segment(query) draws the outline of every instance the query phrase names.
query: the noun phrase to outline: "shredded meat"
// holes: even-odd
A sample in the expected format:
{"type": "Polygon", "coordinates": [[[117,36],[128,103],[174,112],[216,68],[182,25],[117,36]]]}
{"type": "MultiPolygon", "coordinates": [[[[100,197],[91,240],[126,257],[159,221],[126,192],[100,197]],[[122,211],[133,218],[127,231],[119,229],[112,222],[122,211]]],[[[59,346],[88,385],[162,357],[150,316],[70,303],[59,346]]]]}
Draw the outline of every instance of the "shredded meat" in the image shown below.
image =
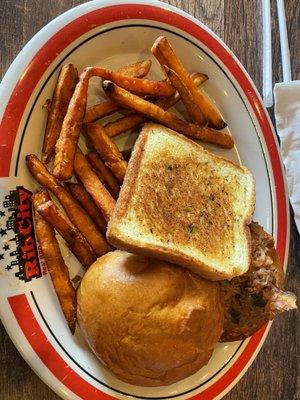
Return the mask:
{"type": "Polygon", "coordinates": [[[292,293],[283,291],[283,286],[284,274],[274,246],[274,240],[272,236],[265,232],[259,224],[252,222],[250,226],[252,247],[251,264],[247,273],[241,276],[235,278],[230,281],[224,281],[220,283],[221,293],[221,298],[225,313],[225,318],[224,331],[220,341],[227,341],[240,340],[249,336],[259,329],[263,324],[272,319],[278,314],[285,311],[291,310],[296,308],[296,296],[292,293]]]}

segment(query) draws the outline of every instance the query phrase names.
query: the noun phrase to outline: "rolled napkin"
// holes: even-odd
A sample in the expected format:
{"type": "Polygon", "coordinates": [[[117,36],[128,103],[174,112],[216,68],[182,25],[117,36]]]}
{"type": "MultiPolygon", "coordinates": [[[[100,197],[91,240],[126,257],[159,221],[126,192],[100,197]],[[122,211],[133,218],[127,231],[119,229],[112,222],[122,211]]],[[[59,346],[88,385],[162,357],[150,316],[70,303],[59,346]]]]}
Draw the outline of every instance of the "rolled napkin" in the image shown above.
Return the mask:
{"type": "Polygon", "coordinates": [[[288,188],[290,201],[294,211],[294,216],[298,231],[300,234],[300,80],[286,83],[277,83],[274,88],[275,106],[275,115],[277,130],[277,132],[280,138],[282,159],[285,166],[288,188]]]}

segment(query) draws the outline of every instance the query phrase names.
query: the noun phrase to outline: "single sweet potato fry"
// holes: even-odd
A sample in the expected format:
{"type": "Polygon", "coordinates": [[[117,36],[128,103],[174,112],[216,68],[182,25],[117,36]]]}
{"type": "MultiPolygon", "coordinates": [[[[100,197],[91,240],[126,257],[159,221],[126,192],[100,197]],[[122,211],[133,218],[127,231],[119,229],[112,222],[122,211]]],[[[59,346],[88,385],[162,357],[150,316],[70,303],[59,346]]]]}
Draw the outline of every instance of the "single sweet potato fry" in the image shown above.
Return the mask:
{"type": "Polygon", "coordinates": [[[34,155],[27,155],[26,160],[27,166],[30,172],[37,182],[44,186],[54,194],[60,202],[69,218],[87,240],[98,257],[106,253],[111,249],[105,238],[98,229],[95,224],[86,212],[80,205],[71,195],[66,188],[63,187],[57,180],[47,169],[45,165],[34,155]]]}
{"type": "MultiPolygon", "coordinates": [[[[106,132],[108,136],[113,137],[119,134],[136,127],[148,119],[139,114],[131,114],[131,115],[119,118],[115,121],[108,123],[104,126],[106,132]]],[[[175,92],[171,97],[162,98],[154,103],[166,110],[170,108],[176,104],[180,100],[180,96],[178,92],[175,92]]],[[[191,76],[196,85],[199,86],[208,79],[207,75],[199,73],[195,73],[191,75],[191,76]]]]}
{"type": "Polygon", "coordinates": [[[87,241],[79,231],[63,214],[54,202],[49,200],[39,205],[36,209],[37,212],[60,234],[73,254],[75,255],[79,262],[83,265],[85,269],[88,269],[90,265],[96,261],[96,256],[92,249],[87,241]]]}
{"type": "Polygon", "coordinates": [[[61,69],[50,106],[45,132],[42,153],[42,158],[43,162],[48,163],[54,155],[55,151],[55,146],[60,133],[63,121],[68,108],[69,103],[75,89],[78,78],[78,73],[73,64],[66,64],[61,69]]]}
{"type": "Polygon", "coordinates": [[[39,206],[45,202],[49,201],[50,197],[48,193],[45,189],[41,189],[32,196],[32,201],[34,213],[35,226],[35,230],[42,254],[45,260],[52,282],[63,312],[71,332],[74,333],[75,329],[77,303],[75,290],[71,282],[68,269],[64,261],[56,238],[54,229],[36,211],[39,206]]]}
{"type": "Polygon", "coordinates": [[[120,183],[122,183],[127,169],[127,164],[117,146],[112,140],[106,133],[104,128],[100,125],[96,124],[84,124],[84,132],[89,141],[93,147],[113,173],[116,177],[120,183]]]}
{"type": "Polygon", "coordinates": [[[170,68],[176,72],[182,82],[190,93],[195,103],[195,108],[198,107],[198,112],[193,115],[196,122],[202,126],[207,120],[209,127],[220,130],[226,127],[227,125],[222,118],[220,114],[197,88],[190,77],[188,73],[174,52],[167,38],[161,35],[155,42],[151,50],[155,57],[156,55],[159,62],[163,56],[164,62],[170,68]]]}
{"type": "Polygon", "coordinates": [[[78,201],[88,214],[91,218],[98,226],[102,233],[106,233],[107,224],[101,212],[94,202],[92,198],[82,185],[77,183],[69,182],[64,183],[71,193],[74,198],[78,201]]]}
{"type": "Polygon", "coordinates": [[[228,148],[232,148],[234,144],[232,136],[228,132],[217,131],[207,127],[202,127],[185,121],[179,118],[174,114],[164,110],[160,107],[145,100],[119,87],[111,81],[103,81],[103,87],[108,96],[125,108],[128,108],[137,112],[143,114],[184,135],[192,138],[215,144],[221,147],[228,148]]]}
{"type": "Polygon", "coordinates": [[[120,186],[117,180],[113,174],[110,170],[105,164],[100,157],[96,152],[91,152],[86,155],[86,156],[88,160],[92,166],[100,180],[103,182],[108,190],[115,199],[117,199],[119,194],[120,188],[120,186]]]}
{"type": "Polygon", "coordinates": [[[85,114],[86,108],[88,85],[91,75],[91,71],[88,67],[82,73],[78,82],[68,107],[67,113],[64,118],[60,135],[56,143],[54,164],[53,167],[53,174],[57,179],[62,181],[70,179],[72,175],[75,153],[83,119],[85,114]]]}
{"type": "Polygon", "coordinates": [[[95,203],[102,213],[107,222],[108,222],[112,214],[116,202],[100,181],[82,152],[78,147],[75,155],[74,165],[74,169],[76,174],[79,178],[87,191],[92,197],[95,203]]]}

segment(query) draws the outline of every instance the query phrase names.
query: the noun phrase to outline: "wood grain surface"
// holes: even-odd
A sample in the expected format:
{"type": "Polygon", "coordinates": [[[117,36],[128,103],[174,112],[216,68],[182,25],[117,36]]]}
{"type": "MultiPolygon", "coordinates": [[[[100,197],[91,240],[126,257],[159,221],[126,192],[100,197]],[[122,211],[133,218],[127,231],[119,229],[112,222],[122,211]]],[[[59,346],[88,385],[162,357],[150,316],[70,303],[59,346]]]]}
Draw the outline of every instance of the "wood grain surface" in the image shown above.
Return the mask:
{"type": "MultiPolygon", "coordinates": [[[[299,312],[291,312],[277,318],[263,347],[258,356],[246,374],[236,386],[225,396],[225,400],[295,400],[300,398],[299,365],[299,312]]],[[[193,15],[204,23],[223,39],[241,61],[260,91],[262,84],[262,47],[261,0],[170,0],[166,3],[174,5],[193,15]]],[[[0,0],[0,41],[1,45],[0,60],[0,76],[2,77],[13,60],[29,39],[48,22],[63,12],[83,2],[76,0],[49,0],[45,1],[27,0],[0,0]]],[[[0,400],[12,400],[31,399],[49,400],[60,399],[35,374],[20,356],[0,323],[0,400]]],[[[300,0],[286,0],[286,11],[291,54],[293,79],[300,79],[300,0]]],[[[286,287],[299,296],[300,240],[291,214],[291,228],[290,251],[286,287]]],[[[275,0],[271,0],[272,8],[273,58],[274,81],[281,80],[280,46],[279,41],[276,5],[275,0]]]]}

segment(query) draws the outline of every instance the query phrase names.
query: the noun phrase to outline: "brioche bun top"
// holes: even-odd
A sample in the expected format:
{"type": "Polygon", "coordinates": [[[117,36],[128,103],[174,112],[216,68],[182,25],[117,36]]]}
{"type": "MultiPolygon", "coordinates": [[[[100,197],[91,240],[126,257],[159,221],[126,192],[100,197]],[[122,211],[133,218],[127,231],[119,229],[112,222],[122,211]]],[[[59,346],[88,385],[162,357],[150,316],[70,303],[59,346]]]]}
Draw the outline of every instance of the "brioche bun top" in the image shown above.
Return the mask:
{"type": "Polygon", "coordinates": [[[82,280],[78,292],[78,322],[87,341],[102,363],[120,379],[131,384],[145,386],[158,386],[170,384],[193,374],[208,362],[212,354],[214,346],[222,333],[223,325],[223,313],[219,297],[219,287],[217,283],[210,282],[191,272],[169,263],[147,258],[116,250],[101,257],[89,268],[82,280]]]}

